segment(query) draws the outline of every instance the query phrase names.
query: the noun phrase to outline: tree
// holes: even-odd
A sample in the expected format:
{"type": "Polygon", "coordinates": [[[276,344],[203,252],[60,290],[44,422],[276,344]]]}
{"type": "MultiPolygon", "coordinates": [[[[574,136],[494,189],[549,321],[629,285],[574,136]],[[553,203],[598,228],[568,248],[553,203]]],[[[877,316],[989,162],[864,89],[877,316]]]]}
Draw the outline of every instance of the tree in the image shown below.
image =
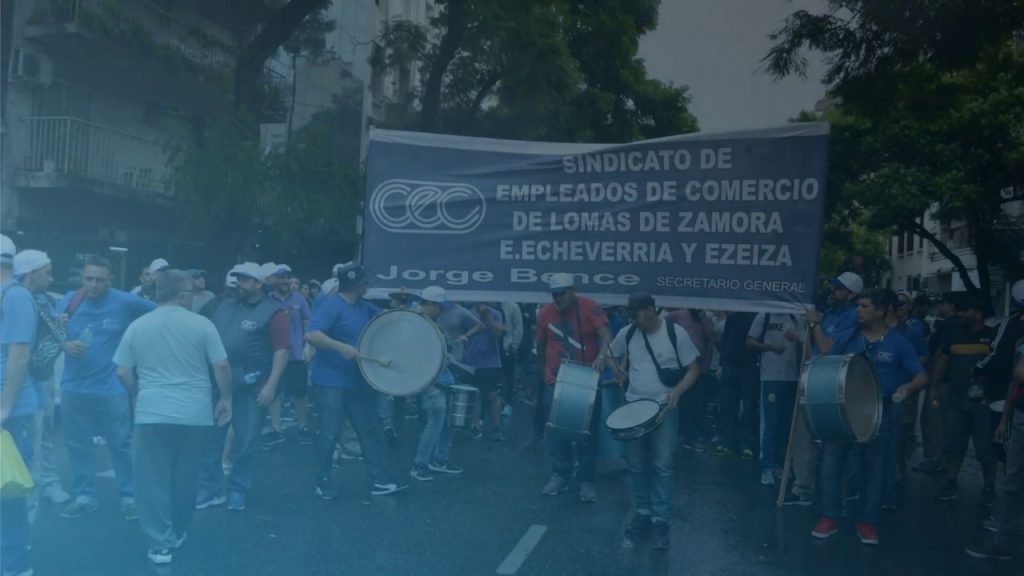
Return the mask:
{"type": "Polygon", "coordinates": [[[1015,33],[1024,28],[1024,3],[1006,0],[981,0],[974,2],[919,0],[910,5],[862,0],[830,0],[827,14],[794,13],[772,37],[776,43],[764,60],[769,72],[779,77],[806,71],[806,50],[823,51],[829,64],[824,80],[838,106],[833,116],[833,145],[843,151],[831,153],[832,186],[839,203],[863,206],[875,227],[908,231],[929,241],[954,264],[966,287],[991,295],[990,264],[1019,271],[1020,227],[1006,226],[1004,190],[1019,190],[1024,181],[1024,137],[1019,128],[1024,122],[1024,55],[1015,33]],[[919,217],[934,208],[933,216],[943,223],[965,222],[978,263],[979,281],[976,286],[959,256],[941,238],[926,230],[919,217]]]}
{"type": "Polygon", "coordinates": [[[642,60],[636,57],[640,36],[656,27],[659,1],[595,0],[444,0],[438,3],[439,13],[425,30],[401,21],[389,23],[382,36],[388,52],[381,62],[393,69],[419,62],[423,78],[416,102],[418,114],[410,126],[423,130],[490,136],[549,140],[621,142],[695,131],[698,122],[687,110],[687,88],[668,85],[648,77],[642,60]]]}

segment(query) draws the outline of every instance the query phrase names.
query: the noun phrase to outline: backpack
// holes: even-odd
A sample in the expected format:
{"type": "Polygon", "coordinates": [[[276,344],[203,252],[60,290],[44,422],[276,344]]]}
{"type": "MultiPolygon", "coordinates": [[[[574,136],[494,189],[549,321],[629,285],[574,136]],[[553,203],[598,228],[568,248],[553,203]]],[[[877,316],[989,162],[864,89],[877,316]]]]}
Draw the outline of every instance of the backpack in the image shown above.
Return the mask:
{"type": "MultiPolygon", "coordinates": [[[[63,352],[66,335],[64,327],[59,320],[41,307],[33,297],[37,318],[37,327],[35,340],[32,345],[31,354],[27,367],[30,376],[37,381],[44,381],[53,377],[56,360],[63,352]]],[[[13,283],[0,293],[0,303],[5,297],[8,289],[17,283],[13,283]]]]}

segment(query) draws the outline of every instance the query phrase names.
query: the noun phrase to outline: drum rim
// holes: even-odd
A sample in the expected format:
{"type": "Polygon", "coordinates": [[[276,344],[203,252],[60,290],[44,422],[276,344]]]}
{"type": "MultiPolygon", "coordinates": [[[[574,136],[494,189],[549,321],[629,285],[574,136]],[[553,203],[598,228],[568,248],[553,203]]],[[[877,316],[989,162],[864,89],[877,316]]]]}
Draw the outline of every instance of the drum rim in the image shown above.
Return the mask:
{"type": "Polygon", "coordinates": [[[371,387],[379,392],[393,396],[408,397],[417,395],[431,386],[445,369],[447,365],[447,351],[445,347],[445,337],[435,322],[426,317],[421,313],[405,309],[385,310],[372,318],[363,328],[357,341],[357,349],[362,355],[363,351],[360,345],[369,328],[376,322],[389,315],[399,315],[414,314],[426,320],[438,337],[441,344],[441,351],[442,361],[437,369],[429,379],[426,385],[404,394],[397,394],[393,391],[380,388],[370,379],[364,366],[368,361],[361,359],[357,359],[357,365],[363,378],[371,387]]]}
{"type": "MultiPolygon", "coordinates": [[[[840,385],[836,391],[837,400],[841,402],[835,406],[836,410],[837,421],[847,439],[851,442],[864,443],[869,442],[878,435],[881,427],[884,409],[883,405],[884,401],[882,390],[873,366],[863,354],[844,354],[819,356],[808,360],[800,377],[798,388],[798,401],[803,410],[803,416],[812,435],[817,439],[823,435],[817,428],[811,415],[806,391],[815,363],[822,360],[835,361],[841,362],[838,368],[840,380],[840,385]],[[871,432],[868,436],[857,436],[854,432],[853,428],[844,406],[846,395],[846,379],[849,368],[855,357],[859,357],[868,367],[874,381],[879,409],[874,411],[871,432]]],[[[824,404],[814,404],[818,407],[824,404]]]]}
{"type": "Polygon", "coordinates": [[[605,418],[605,425],[611,432],[633,430],[646,425],[653,421],[656,421],[662,410],[661,404],[656,401],[649,399],[640,399],[631,401],[625,403],[614,410],[605,418]],[[625,428],[613,427],[609,422],[615,413],[633,404],[652,404],[657,408],[652,416],[639,423],[625,428]]]}

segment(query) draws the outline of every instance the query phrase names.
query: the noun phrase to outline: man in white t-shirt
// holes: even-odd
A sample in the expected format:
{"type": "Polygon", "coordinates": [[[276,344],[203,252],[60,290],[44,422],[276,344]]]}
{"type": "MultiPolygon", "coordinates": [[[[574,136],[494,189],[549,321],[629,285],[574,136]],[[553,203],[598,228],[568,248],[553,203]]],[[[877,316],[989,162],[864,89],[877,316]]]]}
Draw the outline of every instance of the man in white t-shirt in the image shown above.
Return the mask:
{"type": "Polygon", "coordinates": [[[133,399],[135,406],[135,423],[133,464],[139,522],[149,544],[149,558],[156,564],[170,564],[173,550],[181,545],[195,506],[198,475],[205,440],[215,419],[221,427],[231,418],[231,375],[226,352],[216,329],[210,320],[189,310],[194,293],[188,273],[170,269],[156,277],[155,296],[160,305],[156,310],[137,319],[128,326],[114,356],[118,377],[133,399]],[[212,410],[210,371],[211,364],[221,399],[212,410]]]}
{"type": "Polygon", "coordinates": [[[761,485],[774,486],[776,473],[781,474],[800,372],[801,351],[800,346],[800,335],[804,333],[803,323],[799,316],[788,314],[770,314],[760,313],[755,318],[747,335],[746,348],[760,353],[761,408],[760,429],[760,453],[761,485]]]}
{"type": "Polygon", "coordinates": [[[618,332],[610,347],[613,356],[628,365],[629,384],[625,396],[627,401],[652,400],[662,405],[665,411],[660,426],[642,437],[627,443],[627,454],[632,480],[636,509],[626,528],[627,537],[637,535],[649,527],[653,527],[654,548],[662,550],[670,548],[669,523],[672,515],[675,486],[674,475],[674,454],[679,422],[677,405],[681,396],[695,384],[700,374],[698,359],[699,353],[685,330],[674,323],[666,321],[659,316],[653,297],[645,293],[634,293],[629,298],[627,307],[632,323],[618,332]]]}

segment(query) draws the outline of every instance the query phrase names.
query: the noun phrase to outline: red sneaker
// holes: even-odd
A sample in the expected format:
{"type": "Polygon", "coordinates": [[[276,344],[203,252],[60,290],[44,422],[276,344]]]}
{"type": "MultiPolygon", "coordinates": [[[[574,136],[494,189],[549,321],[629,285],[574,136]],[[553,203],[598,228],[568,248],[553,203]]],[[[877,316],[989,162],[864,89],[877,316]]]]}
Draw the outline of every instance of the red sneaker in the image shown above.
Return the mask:
{"type": "Polygon", "coordinates": [[[856,528],[857,534],[862,544],[869,545],[878,545],[879,539],[877,531],[874,525],[869,523],[857,523],[856,528]]]}
{"type": "Polygon", "coordinates": [[[833,519],[823,515],[811,532],[812,537],[820,539],[827,539],[838,531],[839,527],[837,522],[833,519]]]}

